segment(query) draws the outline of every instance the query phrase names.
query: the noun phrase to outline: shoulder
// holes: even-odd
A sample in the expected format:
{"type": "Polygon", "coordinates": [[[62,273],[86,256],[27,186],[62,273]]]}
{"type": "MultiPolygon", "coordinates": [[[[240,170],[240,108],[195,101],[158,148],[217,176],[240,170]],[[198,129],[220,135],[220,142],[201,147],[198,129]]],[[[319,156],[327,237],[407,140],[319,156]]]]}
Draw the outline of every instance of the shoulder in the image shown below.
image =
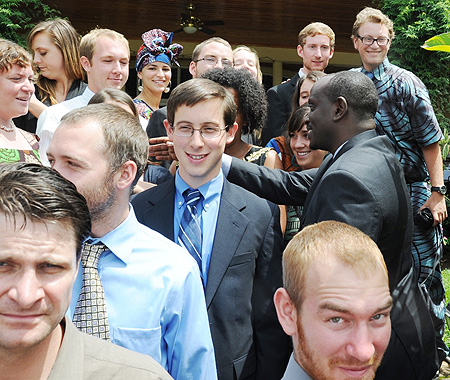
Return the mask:
{"type": "Polygon", "coordinates": [[[115,378],[122,379],[171,379],[167,372],[150,356],[131,351],[127,349],[91,336],[78,332],[82,337],[85,356],[85,361],[84,365],[87,373],[100,373],[105,371],[115,378]]]}

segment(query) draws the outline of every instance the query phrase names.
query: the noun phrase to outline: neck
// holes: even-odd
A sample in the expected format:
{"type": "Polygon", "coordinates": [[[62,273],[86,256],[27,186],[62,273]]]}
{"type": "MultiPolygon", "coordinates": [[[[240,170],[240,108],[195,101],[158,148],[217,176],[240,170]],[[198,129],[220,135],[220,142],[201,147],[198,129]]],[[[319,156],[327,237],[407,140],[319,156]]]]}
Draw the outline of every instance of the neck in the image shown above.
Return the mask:
{"type": "Polygon", "coordinates": [[[116,199],[114,204],[102,215],[97,216],[92,218],[92,237],[96,238],[100,238],[104,236],[108,233],[112,231],[125,221],[129,214],[129,199],[120,201],[116,199]]]}
{"type": "Polygon", "coordinates": [[[154,93],[144,87],[142,91],[137,97],[139,99],[143,100],[149,106],[154,110],[155,110],[159,109],[159,105],[162,97],[162,92],[154,93]]]}
{"type": "Polygon", "coordinates": [[[64,101],[66,98],[70,88],[72,86],[73,80],[70,79],[64,76],[63,78],[56,79],[56,87],[55,91],[58,102],[64,101]]]}
{"type": "Polygon", "coordinates": [[[241,136],[242,132],[240,126],[237,130],[235,135],[233,141],[226,145],[224,153],[236,158],[243,159],[247,153],[248,153],[252,146],[246,142],[242,141],[241,136]]]}
{"type": "Polygon", "coordinates": [[[2,380],[46,380],[55,362],[62,342],[63,332],[60,323],[49,336],[39,343],[28,349],[18,348],[4,348],[0,349],[0,371],[2,380]]]}

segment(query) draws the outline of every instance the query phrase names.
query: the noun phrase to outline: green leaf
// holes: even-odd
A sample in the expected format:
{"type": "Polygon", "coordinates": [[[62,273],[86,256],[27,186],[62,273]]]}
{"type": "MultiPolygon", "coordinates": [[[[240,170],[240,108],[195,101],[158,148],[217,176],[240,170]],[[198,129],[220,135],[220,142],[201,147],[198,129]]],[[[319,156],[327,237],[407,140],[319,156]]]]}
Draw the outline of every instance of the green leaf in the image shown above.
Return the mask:
{"type": "Polygon", "coordinates": [[[444,33],[433,37],[427,40],[423,46],[421,47],[427,50],[436,51],[441,51],[450,52],[450,32],[446,33],[444,33]]]}

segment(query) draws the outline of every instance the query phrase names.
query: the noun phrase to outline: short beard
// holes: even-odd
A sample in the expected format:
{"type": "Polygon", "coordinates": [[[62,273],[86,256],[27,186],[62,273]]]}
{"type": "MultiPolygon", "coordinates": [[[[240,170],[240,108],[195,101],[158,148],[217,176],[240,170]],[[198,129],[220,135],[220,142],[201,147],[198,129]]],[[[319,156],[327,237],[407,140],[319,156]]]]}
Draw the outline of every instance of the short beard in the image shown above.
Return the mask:
{"type": "MultiPolygon", "coordinates": [[[[297,325],[298,343],[297,352],[295,352],[295,359],[310,376],[314,380],[331,380],[330,375],[325,372],[326,369],[319,365],[318,359],[318,355],[308,344],[303,327],[301,323],[300,311],[297,315],[297,325]]],[[[328,358],[328,364],[327,368],[329,369],[340,366],[341,364],[348,365],[365,365],[368,363],[362,363],[356,359],[350,358],[330,357],[332,358],[328,358]]],[[[358,380],[373,380],[375,376],[375,373],[382,359],[379,355],[375,355],[371,358],[370,362],[374,363],[373,368],[373,372],[369,371],[366,375],[358,380]]]]}

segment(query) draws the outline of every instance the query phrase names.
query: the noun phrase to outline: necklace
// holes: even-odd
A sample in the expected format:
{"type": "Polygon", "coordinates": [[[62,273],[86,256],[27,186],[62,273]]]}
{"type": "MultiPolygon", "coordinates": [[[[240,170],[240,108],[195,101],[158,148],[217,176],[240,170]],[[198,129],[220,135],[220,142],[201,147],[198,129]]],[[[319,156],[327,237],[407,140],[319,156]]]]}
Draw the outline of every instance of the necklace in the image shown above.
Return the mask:
{"type": "Polygon", "coordinates": [[[0,125],[0,129],[5,131],[6,132],[13,132],[14,130],[15,125],[14,124],[12,120],[9,124],[10,125],[0,125]]]}

